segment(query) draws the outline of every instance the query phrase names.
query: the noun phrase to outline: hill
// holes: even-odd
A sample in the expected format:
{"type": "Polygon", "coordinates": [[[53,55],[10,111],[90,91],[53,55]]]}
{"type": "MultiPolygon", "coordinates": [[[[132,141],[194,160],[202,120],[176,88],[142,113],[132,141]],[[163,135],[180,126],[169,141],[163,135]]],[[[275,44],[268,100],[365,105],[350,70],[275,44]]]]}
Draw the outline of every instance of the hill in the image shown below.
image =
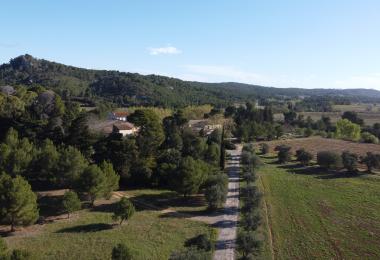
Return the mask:
{"type": "Polygon", "coordinates": [[[53,89],[64,97],[72,97],[90,100],[99,100],[112,102],[122,106],[139,105],[150,105],[172,107],[178,107],[188,105],[195,105],[208,103],[220,106],[236,102],[243,102],[256,98],[273,98],[282,99],[286,97],[291,98],[302,96],[307,97],[321,96],[338,97],[344,97],[353,101],[372,102],[380,100],[380,91],[365,89],[349,89],[345,90],[329,89],[314,89],[280,88],[268,87],[230,82],[222,83],[208,83],[184,81],[179,79],[155,75],[144,75],[115,71],[84,69],[32,57],[31,55],[22,55],[11,60],[7,63],[0,66],[0,84],[18,84],[30,86],[39,85],[53,89]]]}

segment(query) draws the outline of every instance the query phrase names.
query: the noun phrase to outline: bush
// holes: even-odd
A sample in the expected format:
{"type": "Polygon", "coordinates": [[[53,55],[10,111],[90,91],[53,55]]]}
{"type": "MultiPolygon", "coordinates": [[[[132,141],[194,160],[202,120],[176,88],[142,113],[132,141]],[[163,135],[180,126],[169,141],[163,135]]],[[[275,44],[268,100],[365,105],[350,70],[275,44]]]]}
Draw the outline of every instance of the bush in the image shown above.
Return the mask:
{"type": "Polygon", "coordinates": [[[301,164],[306,165],[308,165],[313,158],[313,154],[309,153],[311,152],[304,151],[306,150],[302,148],[302,149],[297,150],[296,153],[297,161],[301,162],[301,164]]]}
{"type": "Polygon", "coordinates": [[[234,144],[229,140],[225,140],[224,143],[224,145],[225,149],[230,150],[234,150],[236,149],[236,145],[234,144]]]}
{"type": "Polygon", "coordinates": [[[253,144],[251,143],[244,145],[242,149],[243,152],[254,153],[255,153],[255,148],[253,144]]]}
{"type": "Polygon", "coordinates": [[[112,260],[131,260],[132,258],[132,256],[128,247],[124,244],[122,244],[120,243],[115,246],[112,251],[112,260]]]}
{"type": "Polygon", "coordinates": [[[135,213],[135,209],[134,206],[127,197],[123,197],[120,201],[116,203],[116,207],[114,211],[113,219],[116,220],[120,220],[119,224],[121,225],[123,221],[130,219],[134,214],[135,213]]]}
{"type": "Polygon", "coordinates": [[[3,259],[1,258],[6,256],[4,254],[6,253],[7,247],[5,240],[0,236],[0,259],[3,259]]]}
{"type": "Polygon", "coordinates": [[[358,158],[357,154],[351,153],[347,151],[344,151],[341,156],[342,157],[342,161],[344,168],[345,168],[349,171],[347,172],[355,172],[357,169],[358,162],[358,158]]]}
{"type": "Polygon", "coordinates": [[[309,137],[313,135],[314,131],[313,133],[313,130],[309,127],[305,129],[304,134],[305,137],[309,137]]]}
{"type": "Polygon", "coordinates": [[[375,136],[368,132],[364,132],[361,134],[361,138],[363,142],[368,143],[378,144],[379,143],[379,139],[375,136]]]}
{"type": "Polygon", "coordinates": [[[255,182],[257,178],[255,173],[254,169],[251,171],[244,171],[243,177],[244,179],[247,183],[248,184],[255,182]]]}
{"type": "Polygon", "coordinates": [[[291,159],[291,148],[290,146],[282,145],[277,147],[278,151],[278,162],[281,163],[285,163],[290,161],[291,159]]]}
{"type": "Polygon", "coordinates": [[[262,243],[261,241],[257,239],[253,232],[249,231],[245,231],[240,233],[239,232],[237,239],[237,249],[243,256],[244,257],[248,257],[250,256],[257,255],[260,251],[262,243]]]}
{"type": "Polygon", "coordinates": [[[212,243],[208,237],[204,234],[201,234],[197,236],[186,241],[185,244],[186,247],[195,247],[200,250],[209,251],[212,249],[212,243]]]}
{"type": "Polygon", "coordinates": [[[340,155],[334,152],[328,151],[322,151],[317,153],[317,163],[322,167],[328,169],[337,169],[341,167],[342,165],[342,160],[340,155]]]}
{"type": "Polygon", "coordinates": [[[264,143],[262,144],[261,145],[261,153],[264,155],[269,153],[269,145],[265,143],[264,143]]]}
{"type": "Polygon", "coordinates": [[[241,221],[241,223],[245,230],[249,231],[249,230],[253,231],[257,229],[260,226],[261,222],[261,218],[260,214],[256,211],[248,211],[247,213],[243,215],[243,217],[241,221]]]}
{"type": "Polygon", "coordinates": [[[262,163],[260,159],[256,154],[245,151],[246,152],[242,152],[241,159],[243,165],[249,166],[249,168],[256,168],[263,164],[262,163]]]}
{"type": "Polygon", "coordinates": [[[380,168],[380,154],[376,154],[369,152],[368,151],[366,155],[363,159],[362,157],[362,162],[366,164],[367,167],[369,172],[372,172],[372,169],[375,169],[380,168]]]}
{"type": "Polygon", "coordinates": [[[226,175],[222,173],[218,173],[220,174],[210,176],[206,182],[205,185],[205,196],[206,200],[208,203],[209,209],[214,210],[218,208],[222,207],[227,197],[228,189],[228,179],[226,175]]]}

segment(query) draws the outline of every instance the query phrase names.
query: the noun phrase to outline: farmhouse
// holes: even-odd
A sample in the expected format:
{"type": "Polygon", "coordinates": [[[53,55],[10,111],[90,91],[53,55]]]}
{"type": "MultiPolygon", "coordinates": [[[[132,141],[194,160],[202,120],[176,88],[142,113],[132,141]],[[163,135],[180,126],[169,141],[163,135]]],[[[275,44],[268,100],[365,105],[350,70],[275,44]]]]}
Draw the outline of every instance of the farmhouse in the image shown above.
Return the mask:
{"type": "Polygon", "coordinates": [[[218,124],[210,122],[211,121],[204,119],[200,119],[202,120],[189,120],[188,125],[188,127],[192,129],[192,131],[196,132],[200,132],[201,131],[206,135],[208,135],[216,129],[220,129],[222,128],[222,124],[218,124]]]}
{"type": "Polygon", "coordinates": [[[132,135],[136,134],[139,130],[140,129],[133,124],[128,122],[118,122],[114,124],[113,123],[113,128],[112,132],[114,133],[118,133],[123,135],[124,136],[132,135]]]}
{"type": "Polygon", "coordinates": [[[126,111],[118,111],[114,112],[111,112],[109,115],[109,119],[112,120],[124,121],[125,123],[127,120],[127,116],[129,116],[129,113],[126,111]]]}

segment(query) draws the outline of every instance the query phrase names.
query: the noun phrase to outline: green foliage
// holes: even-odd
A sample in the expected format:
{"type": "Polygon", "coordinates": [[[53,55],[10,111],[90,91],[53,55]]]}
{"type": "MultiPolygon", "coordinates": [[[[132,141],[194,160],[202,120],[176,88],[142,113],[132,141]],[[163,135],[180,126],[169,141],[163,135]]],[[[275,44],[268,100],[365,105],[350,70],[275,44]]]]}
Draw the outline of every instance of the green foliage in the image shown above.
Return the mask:
{"type": "Polygon", "coordinates": [[[133,204],[125,197],[123,197],[120,201],[116,203],[116,207],[115,208],[113,218],[116,220],[120,220],[120,222],[119,224],[121,225],[123,221],[129,220],[134,214],[135,212],[135,208],[133,204]]]}
{"type": "Polygon", "coordinates": [[[124,244],[122,244],[120,243],[115,246],[112,251],[112,255],[111,259],[114,260],[133,260],[132,255],[128,247],[124,244]]]}
{"type": "Polygon", "coordinates": [[[322,167],[328,169],[337,169],[341,167],[342,167],[342,159],[340,155],[334,152],[328,151],[322,151],[317,153],[317,163],[322,167]]]}
{"type": "Polygon", "coordinates": [[[17,131],[12,128],[6,134],[5,140],[0,146],[0,170],[5,171],[13,176],[25,174],[36,153],[34,145],[26,138],[19,138],[17,131]]]}
{"type": "Polygon", "coordinates": [[[68,219],[70,216],[70,214],[81,209],[81,202],[76,193],[72,191],[66,191],[64,195],[62,201],[62,205],[64,210],[68,215],[68,219]]]}
{"type": "Polygon", "coordinates": [[[57,165],[60,159],[60,155],[52,141],[47,139],[43,142],[36,159],[33,164],[34,165],[33,169],[35,176],[32,177],[36,178],[39,182],[48,183],[58,183],[57,174],[57,165]]]}
{"type": "Polygon", "coordinates": [[[237,241],[236,240],[237,246],[237,250],[244,256],[242,257],[247,257],[257,255],[260,251],[262,243],[256,236],[253,232],[247,231],[243,231],[238,234],[237,241]]]}
{"type": "Polygon", "coordinates": [[[353,123],[347,119],[340,119],[336,124],[336,137],[348,140],[356,141],[360,139],[360,134],[361,130],[360,125],[353,123]]]}
{"type": "Polygon", "coordinates": [[[136,110],[133,114],[129,116],[129,120],[136,125],[140,127],[139,134],[137,138],[137,142],[141,156],[145,158],[156,154],[158,147],[163,143],[164,139],[164,133],[162,123],[157,115],[153,111],[148,109],[142,110],[136,110]]]}
{"type": "Polygon", "coordinates": [[[289,162],[291,159],[292,154],[291,153],[291,146],[281,145],[277,147],[276,146],[275,150],[278,151],[278,162],[282,164],[283,163],[289,162]]]}
{"type": "Polygon", "coordinates": [[[100,168],[96,165],[91,165],[87,167],[86,167],[83,172],[79,178],[75,188],[76,188],[77,191],[87,194],[89,198],[92,205],[93,205],[95,200],[98,198],[103,196],[105,192],[104,188],[106,184],[107,180],[106,181],[106,176],[100,168]]]}
{"type": "Polygon", "coordinates": [[[342,119],[346,119],[357,125],[362,126],[364,125],[364,120],[360,118],[359,118],[357,113],[353,111],[345,111],[342,116],[342,119]]]}
{"type": "Polygon", "coordinates": [[[297,161],[298,161],[303,165],[308,165],[313,158],[313,154],[309,152],[308,153],[304,148],[297,150],[296,153],[297,161]]]}
{"type": "Polygon", "coordinates": [[[361,134],[361,138],[363,142],[368,143],[378,144],[379,143],[379,139],[375,136],[372,134],[368,132],[364,132],[361,134]]]}
{"type": "Polygon", "coordinates": [[[373,169],[377,169],[380,168],[380,154],[376,154],[369,152],[368,151],[366,155],[363,159],[362,157],[362,162],[366,164],[367,167],[369,172],[371,173],[373,169]]]}
{"type": "Polygon", "coordinates": [[[57,176],[60,186],[68,187],[73,188],[86,167],[88,166],[88,161],[84,157],[82,153],[77,149],[71,146],[60,149],[60,157],[57,164],[57,176]]]}
{"type": "Polygon", "coordinates": [[[186,247],[195,247],[199,250],[210,251],[213,247],[211,240],[210,240],[206,234],[201,234],[199,235],[194,237],[186,241],[185,244],[186,247]]]}
{"type": "Polygon", "coordinates": [[[104,174],[105,176],[105,181],[103,185],[103,196],[107,198],[108,200],[111,196],[113,191],[118,189],[119,187],[119,181],[120,177],[118,176],[114,170],[112,163],[104,161],[100,164],[100,168],[104,174]]]}
{"type": "Polygon", "coordinates": [[[205,184],[205,197],[208,204],[209,209],[214,210],[219,208],[222,207],[227,197],[228,189],[228,179],[226,175],[222,173],[220,173],[215,175],[211,175],[208,179],[205,184]]]}
{"type": "Polygon", "coordinates": [[[20,225],[28,225],[33,224],[37,220],[38,216],[37,201],[37,197],[26,180],[24,180],[21,176],[17,176],[13,178],[8,175],[4,173],[0,175],[0,218],[3,223],[11,224],[11,230],[14,231],[15,226],[20,225]]]}
{"type": "Polygon", "coordinates": [[[220,157],[220,145],[219,145],[215,143],[210,143],[212,144],[208,145],[208,148],[205,154],[205,158],[206,162],[207,162],[212,165],[217,166],[219,165],[220,157]]]}
{"type": "Polygon", "coordinates": [[[192,157],[188,156],[182,159],[177,170],[176,175],[174,182],[175,182],[173,189],[182,194],[186,197],[188,195],[198,192],[200,187],[203,183],[207,177],[207,170],[208,166],[200,160],[194,160],[192,157]]]}
{"type": "Polygon", "coordinates": [[[346,168],[348,172],[355,172],[357,171],[358,161],[358,155],[353,153],[351,153],[348,151],[344,151],[341,156],[342,158],[343,167],[346,168]]]}

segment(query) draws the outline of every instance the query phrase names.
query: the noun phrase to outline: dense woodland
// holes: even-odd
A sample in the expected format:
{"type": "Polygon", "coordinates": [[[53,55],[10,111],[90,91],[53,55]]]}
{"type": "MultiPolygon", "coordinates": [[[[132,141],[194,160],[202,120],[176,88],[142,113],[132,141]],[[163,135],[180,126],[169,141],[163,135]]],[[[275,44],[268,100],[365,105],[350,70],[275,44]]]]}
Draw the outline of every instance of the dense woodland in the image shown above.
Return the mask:
{"type": "MultiPolygon", "coordinates": [[[[8,63],[0,66],[0,84],[35,86],[40,85],[53,89],[65,99],[77,99],[92,105],[107,102],[113,103],[119,106],[146,105],[168,107],[179,107],[188,105],[211,104],[215,106],[222,107],[232,103],[244,103],[254,98],[265,104],[268,98],[279,100],[300,97],[321,97],[321,101],[316,102],[336,101],[336,103],[341,103],[343,99],[349,102],[375,102],[380,100],[380,92],[373,90],[356,89],[346,90],[307,89],[285,88],[274,88],[236,83],[207,83],[183,81],[178,79],[154,75],[142,76],[144,75],[112,71],[83,69],[35,58],[29,55],[24,55],[13,59],[8,63]]],[[[311,105],[314,110],[320,107],[311,105]]],[[[308,99],[303,106],[310,103],[308,99]]]]}

